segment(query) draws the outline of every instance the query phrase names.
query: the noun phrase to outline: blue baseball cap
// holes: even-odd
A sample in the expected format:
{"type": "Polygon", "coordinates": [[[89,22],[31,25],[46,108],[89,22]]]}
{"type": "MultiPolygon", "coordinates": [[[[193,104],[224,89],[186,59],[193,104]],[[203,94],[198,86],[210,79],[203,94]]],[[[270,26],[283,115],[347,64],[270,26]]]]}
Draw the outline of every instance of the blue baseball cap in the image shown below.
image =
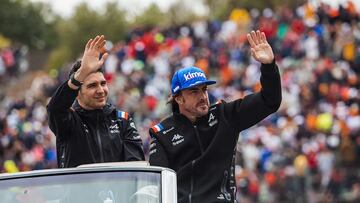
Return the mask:
{"type": "Polygon", "coordinates": [[[176,94],[182,90],[190,88],[196,86],[204,84],[209,85],[215,84],[217,82],[212,80],[207,80],[205,73],[200,69],[196,67],[187,67],[185,68],[179,69],[179,70],[175,72],[172,78],[172,95],[176,94]]]}

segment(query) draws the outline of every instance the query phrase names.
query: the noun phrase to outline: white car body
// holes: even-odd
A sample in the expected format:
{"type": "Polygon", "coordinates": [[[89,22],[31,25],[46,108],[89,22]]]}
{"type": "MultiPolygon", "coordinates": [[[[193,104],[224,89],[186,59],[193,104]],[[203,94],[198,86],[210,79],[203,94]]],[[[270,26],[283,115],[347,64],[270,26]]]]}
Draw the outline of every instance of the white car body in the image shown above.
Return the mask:
{"type": "Polygon", "coordinates": [[[176,175],[174,171],[167,168],[151,166],[146,162],[122,162],[120,163],[107,163],[82,165],[76,168],[37,170],[33,171],[8,174],[0,174],[0,191],[1,203],[86,203],[147,203],[177,203],[177,190],[176,175]]]}

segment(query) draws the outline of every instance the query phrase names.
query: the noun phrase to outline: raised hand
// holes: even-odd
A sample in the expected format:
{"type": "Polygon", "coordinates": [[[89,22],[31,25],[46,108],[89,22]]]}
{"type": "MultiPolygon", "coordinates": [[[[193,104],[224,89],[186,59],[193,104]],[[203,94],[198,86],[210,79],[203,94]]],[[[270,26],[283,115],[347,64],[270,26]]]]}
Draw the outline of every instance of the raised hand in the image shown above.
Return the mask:
{"type": "Polygon", "coordinates": [[[264,33],[258,30],[255,32],[256,31],[251,31],[251,32],[247,34],[247,38],[251,47],[251,53],[254,58],[261,63],[266,64],[272,63],[272,62],[274,59],[274,55],[271,47],[268,43],[266,39],[266,37],[264,33]]]}
{"type": "Polygon", "coordinates": [[[81,66],[80,70],[81,74],[79,72],[79,77],[85,77],[89,74],[97,71],[104,63],[108,55],[107,53],[104,53],[100,59],[99,57],[101,52],[102,53],[103,52],[106,41],[104,35],[100,35],[102,36],[97,36],[93,39],[90,39],[87,43],[85,47],[85,50],[82,59],[81,66]]]}

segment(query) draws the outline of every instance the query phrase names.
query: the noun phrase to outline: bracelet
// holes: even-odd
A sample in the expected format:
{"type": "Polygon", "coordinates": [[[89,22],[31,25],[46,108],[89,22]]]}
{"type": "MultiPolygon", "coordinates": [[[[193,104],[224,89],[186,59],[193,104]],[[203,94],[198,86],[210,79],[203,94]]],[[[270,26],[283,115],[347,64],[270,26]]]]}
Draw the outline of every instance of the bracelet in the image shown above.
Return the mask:
{"type": "Polygon", "coordinates": [[[84,83],[82,82],[81,82],[77,80],[76,80],[74,76],[75,76],[75,71],[70,77],[70,82],[74,85],[78,87],[82,87],[80,86],[84,83]]]}

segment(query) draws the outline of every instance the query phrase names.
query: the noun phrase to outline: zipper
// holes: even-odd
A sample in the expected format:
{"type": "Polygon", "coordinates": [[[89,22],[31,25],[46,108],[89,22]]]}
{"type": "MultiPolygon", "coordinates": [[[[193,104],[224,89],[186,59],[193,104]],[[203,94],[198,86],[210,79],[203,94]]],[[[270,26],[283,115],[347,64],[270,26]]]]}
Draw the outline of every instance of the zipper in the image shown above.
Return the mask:
{"type": "Polygon", "coordinates": [[[99,126],[99,112],[97,112],[96,117],[97,118],[96,121],[97,121],[96,124],[96,132],[99,146],[100,154],[100,162],[103,163],[104,161],[104,157],[103,152],[101,139],[100,135],[99,126]]]}
{"type": "Polygon", "coordinates": [[[65,147],[62,146],[61,149],[62,147],[62,154],[60,160],[61,160],[60,163],[60,168],[65,168],[65,147]]]}
{"type": "Polygon", "coordinates": [[[192,201],[192,195],[194,184],[193,169],[194,165],[196,161],[194,160],[193,159],[191,166],[192,166],[191,169],[191,179],[190,184],[191,182],[190,188],[189,199],[189,203],[193,202],[192,201]]]}
{"type": "Polygon", "coordinates": [[[202,155],[204,153],[204,149],[202,143],[198,132],[197,127],[195,124],[194,126],[196,137],[198,141],[200,147],[201,153],[202,155]]]}

